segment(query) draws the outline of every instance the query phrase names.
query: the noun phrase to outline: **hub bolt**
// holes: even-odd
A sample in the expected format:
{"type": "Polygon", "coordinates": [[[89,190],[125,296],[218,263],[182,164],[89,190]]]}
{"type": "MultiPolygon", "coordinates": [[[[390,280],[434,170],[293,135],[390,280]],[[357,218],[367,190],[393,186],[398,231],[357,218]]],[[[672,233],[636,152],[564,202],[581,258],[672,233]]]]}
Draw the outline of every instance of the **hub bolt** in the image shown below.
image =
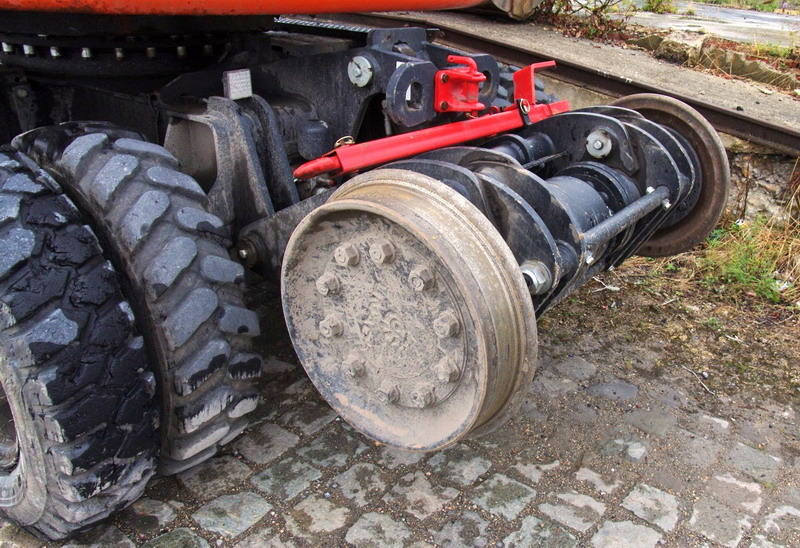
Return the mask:
{"type": "Polygon", "coordinates": [[[448,357],[444,358],[434,366],[434,370],[439,380],[444,383],[448,383],[455,382],[459,377],[461,373],[455,361],[448,357]]]}
{"type": "Polygon", "coordinates": [[[319,327],[320,333],[327,338],[338,337],[342,335],[344,331],[344,324],[339,316],[333,314],[326,317],[324,320],[320,322],[319,327]]]}
{"type": "Polygon", "coordinates": [[[423,386],[411,393],[411,399],[416,407],[423,408],[432,406],[436,401],[436,395],[433,387],[429,386],[423,386]]]}
{"type": "Polygon", "coordinates": [[[400,394],[399,390],[396,384],[388,380],[384,380],[380,385],[377,391],[382,400],[389,403],[395,403],[399,400],[400,394]]]}
{"type": "Polygon", "coordinates": [[[345,367],[345,372],[352,378],[356,378],[364,376],[366,373],[366,369],[364,361],[357,356],[351,353],[346,359],[344,363],[345,367]]]}
{"type": "Polygon", "coordinates": [[[369,251],[370,258],[376,263],[383,264],[391,263],[394,259],[395,251],[394,246],[388,240],[382,240],[371,244],[369,251]]]}
{"type": "Polygon", "coordinates": [[[409,276],[409,282],[413,288],[415,290],[420,292],[428,290],[433,287],[434,281],[434,276],[429,267],[421,266],[419,267],[415,267],[411,272],[409,276]]]}
{"type": "Polygon", "coordinates": [[[350,243],[346,243],[337,247],[334,252],[334,258],[337,263],[343,266],[355,266],[360,261],[360,254],[356,246],[350,243]]]}
{"type": "Polygon", "coordinates": [[[339,293],[341,286],[339,279],[336,275],[330,272],[325,272],[316,282],[316,287],[319,293],[324,296],[335,295],[339,293]]]}
{"type": "Polygon", "coordinates": [[[456,336],[460,330],[460,324],[456,316],[452,311],[448,310],[443,313],[434,321],[433,326],[434,332],[442,339],[456,336]]]}

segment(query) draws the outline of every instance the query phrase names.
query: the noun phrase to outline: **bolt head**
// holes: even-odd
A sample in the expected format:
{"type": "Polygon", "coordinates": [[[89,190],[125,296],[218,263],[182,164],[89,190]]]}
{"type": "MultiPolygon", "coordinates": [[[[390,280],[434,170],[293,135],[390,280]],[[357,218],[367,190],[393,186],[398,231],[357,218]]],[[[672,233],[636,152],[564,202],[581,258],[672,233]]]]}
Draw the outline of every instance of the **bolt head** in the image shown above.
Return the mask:
{"type": "Polygon", "coordinates": [[[237,253],[239,258],[242,260],[247,260],[249,256],[249,253],[247,249],[242,248],[240,249],[239,249],[237,253]]]}
{"type": "Polygon", "coordinates": [[[436,396],[434,387],[425,385],[427,386],[422,386],[415,390],[411,394],[411,401],[416,407],[423,408],[429,407],[435,404],[436,400],[436,396]]]}
{"type": "Polygon", "coordinates": [[[356,246],[351,243],[346,243],[337,247],[334,252],[334,259],[339,265],[346,266],[355,266],[360,260],[360,254],[356,246]]]}
{"type": "Polygon", "coordinates": [[[595,140],[593,144],[594,149],[596,150],[600,150],[603,148],[603,144],[602,141],[598,140],[595,140]]]}
{"type": "Polygon", "coordinates": [[[441,101],[439,106],[441,111],[447,111],[449,108],[449,103],[446,101],[441,101]]]}
{"type": "Polygon", "coordinates": [[[344,323],[339,316],[331,314],[319,323],[319,332],[326,338],[340,337],[344,331],[344,323]]]}
{"type": "Polygon", "coordinates": [[[387,264],[393,261],[395,253],[395,249],[392,243],[387,240],[382,240],[371,244],[369,251],[370,258],[376,263],[381,264],[387,264]]]}
{"type": "Polygon", "coordinates": [[[321,295],[325,296],[338,294],[341,288],[341,284],[338,277],[334,274],[326,271],[316,282],[316,288],[321,295]]]}
{"type": "Polygon", "coordinates": [[[455,337],[460,331],[460,324],[457,318],[453,312],[448,310],[435,319],[433,323],[433,328],[438,337],[443,338],[455,337]]]}
{"type": "Polygon", "coordinates": [[[384,380],[380,385],[377,390],[377,392],[382,401],[389,403],[395,403],[399,400],[400,396],[399,388],[397,386],[394,382],[388,380],[384,380]]]}
{"type": "Polygon", "coordinates": [[[461,373],[455,361],[449,358],[444,358],[437,363],[434,367],[434,370],[438,379],[443,383],[451,383],[457,381],[461,373]]]}
{"type": "Polygon", "coordinates": [[[417,291],[425,291],[431,289],[434,284],[434,273],[427,267],[422,266],[416,267],[410,272],[409,278],[409,282],[413,289],[417,291]]]}
{"type": "Polygon", "coordinates": [[[345,360],[344,365],[344,369],[348,376],[352,378],[358,378],[364,376],[366,373],[366,366],[364,360],[353,354],[350,354],[345,360]]]}

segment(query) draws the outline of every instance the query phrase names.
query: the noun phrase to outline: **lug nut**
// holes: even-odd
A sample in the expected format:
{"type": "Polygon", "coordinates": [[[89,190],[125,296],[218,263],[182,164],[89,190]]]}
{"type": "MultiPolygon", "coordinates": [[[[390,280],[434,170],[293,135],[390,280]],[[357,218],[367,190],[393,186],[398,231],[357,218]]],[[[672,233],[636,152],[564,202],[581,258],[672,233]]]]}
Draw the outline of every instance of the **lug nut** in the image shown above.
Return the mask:
{"type": "Polygon", "coordinates": [[[344,363],[345,367],[345,372],[352,378],[356,378],[364,376],[366,372],[366,367],[364,361],[355,355],[351,354],[346,359],[344,363]]]}
{"type": "Polygon", "coordinates": [[[412,402],[418,407],[423,408],[432,406],[436,401],[436,395],[433,387],[428,386],[424,386],[412,392],[411,397],[412,402]]]}
{"type": "Polygon", "coordinates": [[[388,380],[384,380],[380,385],[377,391],[382,400],[389,403],[395,403],[399,400],[400,394],[399,390],[396,384],[388,380]]]}
{"type": "Polygon", "coordinates": [[[456,336],[460,330],[460,324],[456,316],[452,311],[448,310],[440,315],[433,323],[434,332],[441,338],[447,338],[456,336]]]}
{"type": "Polygon", "coordinates": [[[341,288],[341,285],[339,279],[334,273],[326,272],[316,281],[316,288],[321,295],[325,296],[338,294],[341,288]]]}
{"type": "Polygon", "coordinates": [[[344,331],[344,324],[341,319],[341,318],[336,315],[330,315],[320,322],[319,327],[320,333],[327,338],[338,337],[342,335],[344,331]]]}
{"type": "Polygon", "coordinates": [[[460,377],[460,371],[455,362],[455,361],[449,358],[444,358],[434,366],[434,370],[439,380],[444,383],[448,383],[455,382],[460,377]]]}
{"type": "Polygon", "coordinates": [[[350,243],[346,243],[337,247],[334,252],[334,258],[337,263],[343,266],[355,266],[360,261],[360,254],[356,246],[350,243]]]}
{"type": "Polygon", "coordinates": [[[371,244],[369,251],[370,258],[376,263],[383,264],[391,263],[394,259],[395,251],[393,244],[386,240],[382,240],[371,244]]]}
{"type": "Polygon", "coordinates": [[[425,291],[431,288],[434,283],[434,276],[431,270],[427,267],[421,266],[422,267],[417,267],[412,270],[409,276],[409,282],[415,291],[425,291]]]}

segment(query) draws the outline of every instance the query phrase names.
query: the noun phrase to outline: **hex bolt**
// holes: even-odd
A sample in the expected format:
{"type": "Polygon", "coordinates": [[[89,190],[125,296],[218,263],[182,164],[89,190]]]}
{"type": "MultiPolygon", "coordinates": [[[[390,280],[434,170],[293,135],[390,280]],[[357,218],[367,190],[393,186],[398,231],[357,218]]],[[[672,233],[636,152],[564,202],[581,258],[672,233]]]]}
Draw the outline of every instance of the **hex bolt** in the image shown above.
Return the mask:
{"type": "Polygon", "coordinates": [[[456,381],[460,376],[461,372],[454,360],[448,358],[444,358],[434,366],[434,370],[439,380],[443,383],[451,383],[456,381]]]}
{"type": "Polygon", "coordinates": [[[61,57],[61,55],[60,48],[53,46],[54,47],[50,47],[50,54],[52,58],[57,58],[61,57]]]}
{"type": "Polygon", "coordinates": [[[453,312],[449,310],[447,310],[434,320],[433,325],[434,332],[442,339],[456,336],[460,330],[460,324],[457,318],[453,312]]]}
{"type": "Polygon", "coordinates": [[[545,293],[552,287],[553,279],[549,268],[542,262],[538,260],[526,260],[520,267],[522,273],[528,287],[529,291],[532,295],[540,295],[545,293]]]}
{"type": "Polygon", "coordinates": [[[155,47],[147,47],[145,51],[146,51],[146,55],[148,59],[153,59],[157,56],[157,51],[155,47]]]}
{"type": "Polygon", "coordinates": [[[376,263],[381,264],[387,264],[393,261],[395,253],[395,249],[392,243],[387,240],[381,240],[372,244],[369,249],[370,258],[376,263]]]}
{"type": "Polygon", "coordinates": [[[344,331],[344,324],[340,317],[332,313],[319,323],[319,330],[322,335],[327,338],[340,337],[344,331]]]}
{"type": "Polygon", "coordinates": [[[409,282],[413,288],[415,290],[420,292],[428,290],[433,287],[434,281],[434,276],[432,271],[428,267],[422,266],[413,268],[409,276],[409,282]]]}
{"type": "Polygon", "coordinates": [[[15,88],[15,94],[18,98],[23,99],[27,98],[29,94],[28,93],[27,89],[23,87],[19,87],[15,88]]]}
{"type": "Polygon", "coordinates": [[[586,144],[587,153],[594,158],[601,159],[607,157],[613,149],[614,144],[612,139],[608,132],[602,129],[598,128],[592,131],[587,137],[586,144]]]}
{"type": "Polygon", "coordinates": [[[118,48],[114,48],[115,58],[118,62],[124,59],[124,49],[122,48],[116,47],[118,48]]]}
{"type": "Polygon", "coordinates": [[[177,56],[180,58],[185,58],[187,54],[187,50],[185,46],[177,46],[176,49],[177,56]]]}
{"type": "Polygon", "coordinates": [[[663,209],[668,210],[673,206],[669,200],[664,200],[662,203],[662,205],[663,209]]]}
{"type": "Polygon", "coordinates": [[[81,57],[84,59],[91,59],[92,57],[92,53],[91,49],[87,47],[83,47],[82,49],[81,47],[81,57]]]}
{"type": "Polygon", "coordinates": [[[377,390],[378,394],[383,401],[390,403],[395,403],[400,399],[400,394],[399,389],[395,383],[389,380],[384,380],[380,385],[377,390]]]}
{"type": "Polygon", "coordinates": [[[373,79],[373,68],[370,60],[362,56],[357,56],[350,60],[347,69],[348,77],[351,83],[359,87],[364,87],[373,79]]]}
{"type": "Polygon", "coordinates": [[[411,397],[412,402],[418,407],[423,408],[432,406],[436,401],[436,397],[434,388],[430,386],[423,386],[412,392],[411,397]]]}
{"type": "Polygon", "coordinates": [[[14,49],[13,45],[5,42],[2,42],[2,49],[3,53],[13,53],[14,49]]]}
{"type": "Polygon", "coordinates": [[[593,144],[594,149],[597,150],[601,150],[603,147],[603,142],[599,140],[595,140],[593,144]]]}
{"type": "Polygon", "coordinates": [[[334,273],[326,272],[316,280],[316,288],[321,295],[326,296],[338,294],[341,288],[341,284],[339,279],[334,273]]]}
{"type": "Polygon", "coordinates": [[[26,45],[23,45],[23,51],[24,55],[29,56],[34,56],[35,54],[35,48],[31,45],[26,45]]]}
{"type": "Polygon", "coordinates": [[[356,246],[351,243],[345,243],[337,247],[334,251],[334,259],[339,265],[346,266],[355,266],[360,261],[360,254],[356,246]]]}
{"type": "Polygon", "coordinates": [[[441,101],[439,107],[440,110],[443,111],[447,111],[449,108],[449,103],[446,101],[441,101]]]}
{"type": "Polygon", "coordinates": [[[364,376],[366,373],[366,366],[364,360],[363,360],[354,354],[350,354],[345,360],[344,364],[346,373],[352,378],[358,378],[364,376]]]}

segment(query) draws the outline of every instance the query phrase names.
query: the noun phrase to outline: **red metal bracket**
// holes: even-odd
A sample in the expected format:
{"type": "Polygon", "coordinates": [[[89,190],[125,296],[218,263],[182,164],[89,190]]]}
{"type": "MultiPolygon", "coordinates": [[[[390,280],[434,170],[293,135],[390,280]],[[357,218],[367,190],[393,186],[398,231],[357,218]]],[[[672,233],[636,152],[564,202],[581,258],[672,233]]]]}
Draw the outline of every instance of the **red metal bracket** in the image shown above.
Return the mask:
{"type": "Polygon", "coordinates": [[[365,142],[341,146],[321,157],[301,165],[294,172],[294,178],[302,180],[325,174],[333,176],[352,173],[378,165],[423,153],[428,151],[463,143],[518,129],[553,115],[570,111],[568,100],[547,104],[535,104],[535,86],[534,73],[536,69],[554,66],[556,62],[550,61],[529,66],[515,73],[515,104],[502,111],[493,111],[480,117],[365,142]]]}
{"type": "Polygon", "coordinates": [[[449,63],[461,65],[453,68],[449,68],[438,71],[436,75],[434,89],[434,109],[438,112],[465,112],[476,113],[485,109],[484,105],[478,101],[480,90],[480,84],[486,80],[486,76],[477,70],[477,65],[475,60],[470,57],[451,55],[447,57],[449,63]]]}

